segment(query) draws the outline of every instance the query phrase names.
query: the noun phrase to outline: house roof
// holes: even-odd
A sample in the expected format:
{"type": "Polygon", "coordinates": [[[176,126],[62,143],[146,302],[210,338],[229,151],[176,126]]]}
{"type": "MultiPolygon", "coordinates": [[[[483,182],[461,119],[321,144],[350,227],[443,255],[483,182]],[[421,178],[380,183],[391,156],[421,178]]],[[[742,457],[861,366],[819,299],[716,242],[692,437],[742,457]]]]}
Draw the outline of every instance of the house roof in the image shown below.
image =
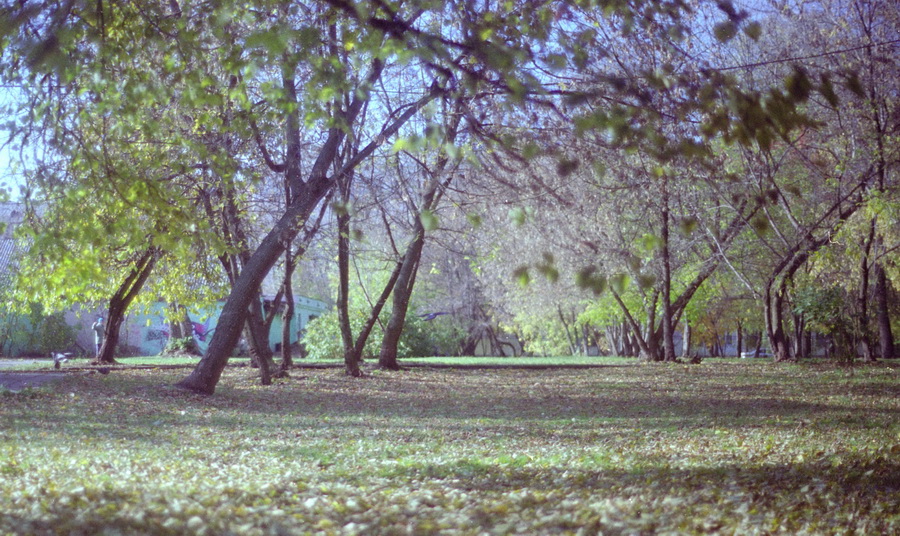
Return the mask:
{"type": "Polygon", "coordinates": [[[13,202],[2,202],[0,205],[0,223],[4,227],[2,233],[0,233],[0,284],[5,284],[11,279],[11,267],[20,251],[13,234],[14,228],[23,222],[25,213],[24,204],[13,202]]]}

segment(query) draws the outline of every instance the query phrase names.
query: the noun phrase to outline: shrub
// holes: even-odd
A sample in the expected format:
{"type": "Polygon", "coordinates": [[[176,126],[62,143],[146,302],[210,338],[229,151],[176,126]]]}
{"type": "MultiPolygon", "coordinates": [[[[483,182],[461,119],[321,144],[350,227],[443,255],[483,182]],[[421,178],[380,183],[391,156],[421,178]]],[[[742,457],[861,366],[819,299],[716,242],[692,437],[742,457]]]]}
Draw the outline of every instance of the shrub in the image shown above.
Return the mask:
{"type": "Polygon", "coordinates": [[[169,338],[164,351],[165,354],[188,354],[199,355],[200,353],[193,336],[187,336],[189,337],[177,338],[169,338]]]}

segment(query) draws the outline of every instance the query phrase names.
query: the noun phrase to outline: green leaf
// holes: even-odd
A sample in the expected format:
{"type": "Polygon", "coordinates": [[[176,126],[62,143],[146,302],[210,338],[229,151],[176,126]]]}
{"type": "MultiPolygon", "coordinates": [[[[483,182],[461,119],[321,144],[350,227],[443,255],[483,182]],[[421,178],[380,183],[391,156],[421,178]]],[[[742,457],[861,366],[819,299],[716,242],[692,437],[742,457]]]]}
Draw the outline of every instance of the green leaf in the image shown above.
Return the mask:
{"type": "Polygon", "coordinates": [[[748,37],[754,41],[758,41],[761,36],[762,32],[762,27],[760,23],[755,21],[746,25],[743,30],[748,37]]]}
{"type": "Polygon", "coordinates": [[[529,273],[529,268],[523,265],[517,268],[513,271],[513,275],[519,285],[523,287],[527,287],[531,281],[531,277],[529,273]]]}
{"type": "Polygon", "coordinates": [[[689,216],[680,219],[678,223],[679,231],[685,236],[689,236],[696,230],[699,225],[697,218],[693,216],[689,216]]]}
{"type": "Polygon", "coordinates": [[[597,273],[596,267],[592,266],[581,268],[576,274],[575,279],[576,286],[584,290],[591,290],[596,296],[602,294],[606,288],[607,284],[606,278],[602,275],[597,273]]]}
{"type": "Polygon", "coordinates": [[[433,231],[439,228],[439,218],[435,215],[433,211],[427,210],[423,210],[420,215],[420,221],[423,227],[427,231],[433,231]]]}
{"type": "Polygon", "coordinates": [[[560,176],[565,177],[569,176],[575,171],[576,171],[579,165],[579,161],[572,159],[561,159],[557,164],[557,172],[560,176]]]}
{"type": "Polygon", "coordinates": [[[618,294],[624,293],[630,280],[630,278],[625,274],[617,274],[610,277],[609,282],[610,287],[618,294]]]}
{"type": "Polygon", "coordinates": [[[332,210],[334,211],[336,215],[341,216],[347,215],[350,211],[350,207],[349,203],[341,202],[334,202],[331,206],[332,210]]]}
{"type": "Polygon", "coordinates": [[[846,84],[847,88],[859,97],[865,97],[865,90],[856,72],[852,72],[846,76],[846,84]]]}
{"type": "Polygon", "coordinates": [[[725,21],[715,25],[713,32],[716,39],[723,43],[727,42],[734,38],[738,31],[738,27],[736,23],[729,20],[730,21],[725,21]]]}
{"type": "Polygon", "coordinates": [[[835,92],[829,76],[824,73],[821,76],[821,83],[819,87],[820,92],[832,108],[836,108],[839,103],[839,98],[835,92]]]}
{"type": "Polygon", "coordinates": [[[642,289],[646,289],[651,287],[655,284],[657,280],[656,276],[649,274],[641,274],[637,276],[637,282],[638,286],[642,289]]]}
{"type": "Polygon", "coordinates": [[[803,102],[807,100],[812,90],[813,86],[804,68],[798,65],[794,65],[792,74],[786,79],[786,87],[789,94],[795,102],[803,102]]]}
{"type": "Polygon", "coordinates": [[[662,246],[663,242],[660,236],[650,233],[646,233],[637,241],[637,245],[643,254],[648,254],[653,252],[662,246]]]}
{"type": "Polygon", "coordinates": [[[282,54],[287,47],[287,42],[284,36],[284,32],[277,28],[266,29],[252,34],[248,36],[245,42],[245,47],[249,49],[262,48],[268,51],[273,57],[282,54]]]}
{"type": "Polygon", "coordinates": [[[524,208],[520,207],[515,207],[510,209],[508,213],[508,218],[518,227],[522,226],[526,222],[527,214],[524,208]]]}
{"type": "Polygon", "coordinates": [[[552,283],[556,283],[559,278],[559,272],[555,265],[555,259],[553,255],[547,251],[542,254],[543,257],[543,261],[537,265],[537,269],[546,279],[552,283]]]}
{"type": "Polygon", "coordinates": [[[765,235],[771,231],[771,227],[769,222],[767,218],[763,215],[758,215],[750,221],[752,227],[761,235],[765,235]]]}

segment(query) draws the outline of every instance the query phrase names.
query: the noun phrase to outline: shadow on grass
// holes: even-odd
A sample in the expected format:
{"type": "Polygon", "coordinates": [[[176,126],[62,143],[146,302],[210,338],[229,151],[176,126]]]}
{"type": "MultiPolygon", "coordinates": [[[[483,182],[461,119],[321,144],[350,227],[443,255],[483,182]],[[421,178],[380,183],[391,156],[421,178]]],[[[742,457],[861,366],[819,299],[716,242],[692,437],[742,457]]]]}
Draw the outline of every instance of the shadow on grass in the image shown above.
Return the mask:
{"type": "MultiPolygon", "coordinates": [[[[7,406],[8,427],[59,432],[75,437],[137,440],[155,444],[180,441],[185,432],[199,428],[254,431],[341,432],[364,433],[374,427],[399,437],[412,436],[423,431],[455,433],[463,437],[473,434],[579,442],[599,441],[610,434],[637,429],[648,433],[697,428],[746,429],[758,427],[792,429],[802,426],[849,429],[888,426],[900,419],[900,410],[854,401],[845,404],[799,401],[794,397],[800,388],[777,389],[769,385],[734,385],[728,382],[710,382],[698,388],[664,386],[624,385],[601,378],[582,386],[565,383],[574,377],[560,372],[554,377],[561,385],[548,387],[540,382],[547,372],[490,377],[461,378],[465,373],[446,374],[437,372],[352,380],[336,374],[303,378],[302,374],[268,388],[230,383],[212,397],[188,395],[169,386],[173,375],[74,378],[61,386],[62,392],[48,393],[24,407],[7,406]]],[[[899,387],[879,384],[875,387],[858,386],[853,396],[896,396],[899,387]]]]}

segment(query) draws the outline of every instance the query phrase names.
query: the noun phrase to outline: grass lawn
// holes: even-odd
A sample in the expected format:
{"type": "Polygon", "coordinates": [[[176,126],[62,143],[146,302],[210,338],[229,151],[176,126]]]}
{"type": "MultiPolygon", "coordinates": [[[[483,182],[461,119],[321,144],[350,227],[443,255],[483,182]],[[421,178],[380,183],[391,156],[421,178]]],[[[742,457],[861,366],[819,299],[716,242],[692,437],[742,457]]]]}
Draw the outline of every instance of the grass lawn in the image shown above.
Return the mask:
{"type": "MultiPolygon", "coordinates": [[[[566,356],[557,357],[433,357],[401,359],[400,364],[450,366],[544,366],[567,365],[601,365],[635,363],[635,358],[566,356]]],[[[141,357],[116,357],[118,363],[125,366],[193,366],[200,360],[199,356],[145,356],[141,357]]],[[[10,363],[22,362],[7,368],[6,371],[24,371],[49,369],[53,367],[53,362],[48,358],[41,359],[7,359],[10,363]]],[[[343,361],[338,359],[300,359],[295,356],[293,361],[297,367],[328,365],[342,366],[343,361]]],[[[87,366],[89,358],[75,358],[63,365],[66,368],[87,366]]],[[[229,364],[234,365],[248,364],[249,359],[245,357],[229,359],[229,364]]],[[[276,362],[280,362],[280,354],[274,356],[276,362]]]]}
{"type": "Polygon", "coordinates": [[[258,386],[252,368],[228,368],[214,397],[193,396],[168,387],[187,373],[183,370],[117,370],[108,375],[73,373],[52,387],[0,394],[0,534],[566,534],[900,534],[900,362],[843,370],[824,364],[776,365],[771,363],[707,360],[697,366],[642,364],[623,360],[595,369],[470,370],[419,368],[400,373],[375,372],[362,379],[347,379],[339,369],[303,369],[269,387],[258,386]]]}

